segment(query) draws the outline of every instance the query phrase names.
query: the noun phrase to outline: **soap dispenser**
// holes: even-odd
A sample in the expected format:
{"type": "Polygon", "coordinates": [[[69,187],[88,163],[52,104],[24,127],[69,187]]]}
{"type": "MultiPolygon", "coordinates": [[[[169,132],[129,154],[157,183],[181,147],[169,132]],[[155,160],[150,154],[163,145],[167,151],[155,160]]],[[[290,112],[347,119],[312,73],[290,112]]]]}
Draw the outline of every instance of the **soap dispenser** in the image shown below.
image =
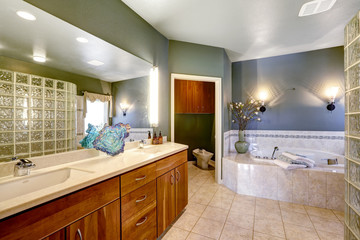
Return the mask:
{"type": "Polygon", "coordinates": [[[161,132],[160,130],[158,140],[158,144],[162,144],[163,142],[163,138],[161,132]]]}
{"type": "Polygon", "coordinates": [[[153,134],[152,144],[158,144],[158,140],[155,130],[153,134]]]}

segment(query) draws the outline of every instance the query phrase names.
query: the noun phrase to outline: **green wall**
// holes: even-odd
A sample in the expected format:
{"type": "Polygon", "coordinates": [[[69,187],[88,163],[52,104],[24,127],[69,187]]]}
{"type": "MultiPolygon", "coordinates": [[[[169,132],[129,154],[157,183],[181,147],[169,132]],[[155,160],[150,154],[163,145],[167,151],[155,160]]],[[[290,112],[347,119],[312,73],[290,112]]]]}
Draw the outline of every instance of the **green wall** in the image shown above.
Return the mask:
{"type": "Polygon", "coordinates": [[[120,0],[25,0],[28,2],[81,29],[98,37],[155,65],[159,67],[159,91],[160,95],[159,108],[159,125],[163,130],[163,135],[169,135],[170,121],[170,88],[168,70],[168,45],[169,41],[149,24],[127,6],[120,0]]]}
{"type": "MultiPolygon", "coordinates": [[[[219,77],[221,78],[222,106],[222,112],[221,114],[223,123],[222,128],[222,132],[229,130],[230,128],[229,118],[227,112],[227,105],[231,98],[231,63],[224,49],[220,48],[184,42],[169,40],[169,79],[171,73],[219,77]]],[[[193,117],[182,116],[182,124],[191,125],[191,123],[197,123],[201,122],[201,117],[198,117],[195,122],[193,117]]],[[[192,136],[204,134],[202,128],[192,129],[188,136],[187,144],[192,142],[192,136]]],[[[202,145],[215,145],[214,135],[216,130],[212,127],[208,130],[212,132],[210,142],[211,143],[199,142],[198,147],[202,145]]],[[[203,119],[203,124],[208,125],[205,119],[203,119]]],[[[180,127],[175,125],[175,129],[180,127]]],[[[177,138],[176,133],[175,136],[177,138]]]]}
{"type": "Polygon", "coordinates": [[[0,56],[0,68],[3,69],[31,74],[65,81],[71,82],[77,85],[77,94],[82,95],[81,91],[86,91],[98,93],[103,94],[111,94],[111,85],[110,83],[93,78],[56,69],[39,64],[21,61],[16,59],[10,58],[4,56],[0,56]]]}

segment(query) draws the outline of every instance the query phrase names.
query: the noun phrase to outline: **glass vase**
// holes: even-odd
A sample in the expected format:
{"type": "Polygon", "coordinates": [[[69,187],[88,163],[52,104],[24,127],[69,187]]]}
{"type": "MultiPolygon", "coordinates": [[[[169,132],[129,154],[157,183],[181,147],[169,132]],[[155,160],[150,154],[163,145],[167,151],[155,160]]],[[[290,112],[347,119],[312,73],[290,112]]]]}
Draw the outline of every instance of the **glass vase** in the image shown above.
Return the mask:
{"type": "Polygon", "coordinates": [[[245,141],[245,131],[243,130],[239,130],[238,134],[239,138],[239,141],[235,142],[235,148],[238,153],[243,154],[247,152],[250,144],[249,143],[245,141]]]}

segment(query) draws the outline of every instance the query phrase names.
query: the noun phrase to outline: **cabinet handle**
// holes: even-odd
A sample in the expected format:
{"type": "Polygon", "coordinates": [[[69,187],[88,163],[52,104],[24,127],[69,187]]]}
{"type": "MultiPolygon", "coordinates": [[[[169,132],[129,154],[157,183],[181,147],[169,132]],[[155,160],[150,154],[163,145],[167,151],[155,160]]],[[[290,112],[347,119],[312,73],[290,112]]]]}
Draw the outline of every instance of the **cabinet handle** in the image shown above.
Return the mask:
{"type": "Polygon", "coordinates": [[[171,185],[175,184],[174,183],[174,180],[175,178],[173,174],[171,174],[170,181],[171,185]]]}
{"type": "Polygon", "coordinates": [[[136,226],[139,226],[143,224],[147,221],[147,216],[146,216],[143,221],[136,223],[136,226]]]}
{"type": "Polygon", "coordinates": [[[80,228],[79,230],[78,228],[76,234],[79,236],[80,240],[82,240],[82,236],[80,228]]]}
{"type": "Polygon", "coordinates": [[[179,181],[181,176],[181,174],[178,170],[177,172],[177,181],[179,181]]]}
{"type": "Polygon", "coordinates": [[[145,174],[143,177],[136,178],[135,180],[138,181],[143,180],[147,177],[146,176],[145,174]]]}
{"type": "Polygon", "coordinates": [[[136,200],[136,204],[137,203],[144,201],[147,197],[147,195],[144,195],[143,198],[139,199],[136,200]]]}

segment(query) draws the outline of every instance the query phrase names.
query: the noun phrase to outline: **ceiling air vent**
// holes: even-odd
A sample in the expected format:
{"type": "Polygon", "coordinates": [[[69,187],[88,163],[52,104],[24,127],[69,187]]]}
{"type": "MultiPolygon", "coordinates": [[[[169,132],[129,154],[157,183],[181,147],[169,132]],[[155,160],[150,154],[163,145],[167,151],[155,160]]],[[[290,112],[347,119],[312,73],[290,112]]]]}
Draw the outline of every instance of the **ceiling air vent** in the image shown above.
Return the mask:
{"type": "Polygon", "coordinates": [[[312,15],[316,14],[330,10],[333,6],[335,4],[336,0],[316,0],[314,1],[308,2],[304,4],[300,10],[299,15],[300,17],[312,15]]]}

